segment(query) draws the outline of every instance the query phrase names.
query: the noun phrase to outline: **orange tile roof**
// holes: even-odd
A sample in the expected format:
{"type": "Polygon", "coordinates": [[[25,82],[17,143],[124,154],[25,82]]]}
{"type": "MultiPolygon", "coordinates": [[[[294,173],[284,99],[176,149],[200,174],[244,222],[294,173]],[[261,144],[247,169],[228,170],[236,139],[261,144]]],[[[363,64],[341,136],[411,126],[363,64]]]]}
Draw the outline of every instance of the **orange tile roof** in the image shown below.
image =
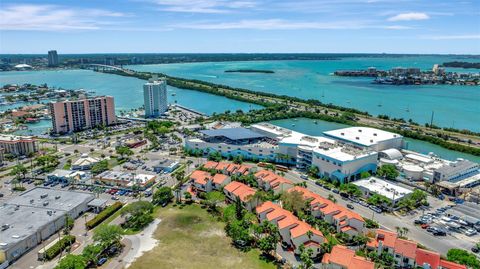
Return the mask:
{"type": "Polygon", "coordinates": [[[221,171],[227,169],[228,169],[228,167],[232,164],[224,162],[220,162],[216,167],[217,170],[221,171]]]}
{"type": "Polygon", "coordinates": [[[215,169],[218,164],[218,162],[210,161],[209,161],[204,164],[204,168],[209,169],[215,169]]]}
{"type": "Polygon", "coordinates": [[[228,179],[228,176],[223,174],[215,174],[213,177],[213,182],[217,184],[223,184],[224,181],[228,179]]]}
{"type": "Polygon", "coordinates": [[[240,169],[240,165],[236,164],[230,164],[227,169],[227,172],[231,173],[235,172],[239,167],[240,169]]]}
{"type": "Polygon", "coordinates": [[[415,259],[416,255],[417,243],[412,241],[401,239],[397,239],[395,243],[394,248],[395,253],[401,254],[402,256],[410,258],[415,259]]]}
{"type": "Polygon", "coordinates": [[[340,245],[335,245],[332,249],[331,253],[330,251],[329,263],[334,263],[342,266],[348,268],[349,265],[351,260],[354,256],[356,252],[344,246],[340,245]]]}
{"type": "Polygon", "coordinates": [[[442,266],[442,268],[449,269],[466,269],[468,268],[464,265],[461,265],[453,262],[444,260],[440,260],[440,266],[442,266]]]}
{"type": "Polygon", "coordinates": [[[226,185],[224,189],[231,193],[235,196],[238,197],[241,201],[246,202],[248,197],[254,194],[255,194],[256,191],[252,188],[242,183],[235,181],[234,181],[226,185]]]}
{"type": "Polygon", "coordinates": [[[415,261],[416,259],[417,266],[423,267],[425,263],[430,265],[431,268],[438,268],[438,267],[440,263],[440,254],[430,251],[422,249],[417,248],[415,261]]]}
{"type": "Polygon", "coordinates": [[[331,252],[325,254],[322,260],[322,264],[332,264],[330,263],[336,264],[348,269],[373,269],[375,265],[373,262],[369,261],[362,257],[355,255],[355,251],[347,248],[347,247],[341,245],[337,245],[333,247],[331,252]]]}
{"type": "Polygon", "coordinates": [[[281,207],[279,205],[275,204],[274,203],[270,201],[267,201],[256,207],[256,210],[257,214],[258,214],[262,213],[266,211],[272,211],[277,209],[281,209],[281,207]]]}
{"type": "Polygon", "coordinates": [[[247,165],[241,165],[239,169],[236,171],[243,174],[247,172],[251,169],[251,166],[247,165]]]}
{"type": "MultiPolygon", "coordinates": [[[[309,231],[316,235],[323,237],[323,234],[319,231],[315,229],[308,224],[304,222],[298,220],[299,224],[297,226],[290,230],[291,236],[293,238],[294,238],[307,234],[309,231]]],[[[321,242],[319,243],[324,243],[322,242],[321,242]]]]}
{"type": "Polygon", "coordinates": [[[349,265],[348,268],[349,269],[374,269],[375,265],[373,262],[369,261],[362,257],[358,256],[354,256],[351,260],[349,265]]]}
{"type": "Polygon", "coordinates": [[[378,229],[377,231],[377,235],[376,240],[379,241],[383,241],[383,245],[385,246],[393,249],[395,247],[395,243],[397,239],[397,234],[394,232],[389,231],[381,229],[378,229]]]}
{"type": "Polygon", "coordinates": [[[300,222],[294,215],[287,211],[289,213],[283,212],[279,213],[285,216],[280,220],[278,222],[278,226],[279,230],[283,229],[287,227],[293,227],[289,230],[291,231],[300,224],[300,222]]]}
{"type": "Polygon", "coordinates": [[[191,173],[190,178],[194,180],[195,183],[203,185],[207,184],[208,180],[212,180],[211,179],[210,173],[206,172],[207,171],[196,170],[191,173]]]}

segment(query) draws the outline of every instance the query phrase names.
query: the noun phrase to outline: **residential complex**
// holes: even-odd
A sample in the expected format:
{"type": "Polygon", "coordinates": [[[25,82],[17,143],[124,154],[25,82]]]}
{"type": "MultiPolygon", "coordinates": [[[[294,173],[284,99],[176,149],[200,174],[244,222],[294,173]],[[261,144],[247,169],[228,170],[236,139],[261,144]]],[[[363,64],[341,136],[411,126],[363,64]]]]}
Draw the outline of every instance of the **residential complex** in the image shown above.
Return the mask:
{"type": "Polygon", "coordinates": [[[167,83],[165,79],[152,78],[148,82],[143,85],[144,102],[145,112],[145,118],[154,118],[159,117],[167,112],[168,108],[167,97],[167,83]]]}
{"type": "Polygon", "coordinates": [[[11,263],[20,257],[26,252],[33,248],[54,234],[63,227],[67,216],[75,219],[89,209],[88,203],[95,199],[93,194],[44,188],[35,188],[4,202],[0,207],[0,264],[6,261],[11,263]]]}
{"type": "Polygon", "coordinates": [[[56,102],[50,103],[50,112],[52,119],[52,132],[56,134],[64,134],[93,128],[99,126],[107,126],[117,123],[115,112],[114,98],[110,96],[97,96],[99,97],[86,98],[56,102]]]}
{"type": "Polygon", "coordinates": [[[379,253],[386,252],[392,255],[395,261],[395,265],[402,268],[415,268],[417,267],[435,269],[466,269],[466,265],[461,265],[441,259],[440,254],[420,248],[415,242],[400,238],[395,232],[379,229],[377,229],[375,238],[368,243],[366,247],[379,253]]]}
{"type": "Polygon", "coordinates": [[[59,63],[57,51],[55,50],[50,50],[52,51],[48,51],[48,66],[53,67],[59,66],[58,65],[59,63]]]}
{"type": "Polygon", "coordinates": [[[28,136],[21,136],[4,134],[0,134],[0,161],[3,161],[4,154],[11,154],[17,156],[23,156],[27,155],[31,153],[37,152],[38,148],[37,142],[35,138],[28,136]]]}
{"type": "Polygon", "coordinates": [[[289,248],[292,248],[295,254],[300,254],[302,244],[307,249],[312,249],[312,257],[314,257],[321,253],[321,244],[326,242],[324,235],[319,231],[308,224],[300,220],[291,212],[272,202],[268,201],[256,207],[256,213],[260,222],[267,221],[277,226],[279,232],[283,243],[289,248]]]}
{"type": "Polygon", "coordinates": [[[345,246],[339,245],[334,245],[330,253],[325,253],[322,259],[322,269],[375,269],[375,264],[363,257],[355,255],[355,250],[350,249],[345,246]]]}

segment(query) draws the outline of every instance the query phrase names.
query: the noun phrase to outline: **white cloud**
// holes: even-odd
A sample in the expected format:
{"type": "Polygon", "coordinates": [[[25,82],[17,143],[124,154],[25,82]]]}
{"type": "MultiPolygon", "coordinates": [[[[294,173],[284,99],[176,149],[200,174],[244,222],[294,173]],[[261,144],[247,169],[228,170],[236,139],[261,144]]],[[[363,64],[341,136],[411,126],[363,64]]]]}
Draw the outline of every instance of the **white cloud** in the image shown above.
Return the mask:
{"type": "Polygon", "coordinates": [[[402,13],[389,18],[388,17],[388,21],[403,21],[422,20],[426,20],[430,18],[428,14],[424,13],[416,12],[412,12],[408,13],[402,13]]]}
{"type": "Polygon", "coordinates": [[[310,29],[357,29],[364,28],[365,24],[361,22],[330,22],[326,23],[320,22],[311,22],[307,21],[303,22],[299,21],[291,21],[279,19],[267,19],[263,20],[243,20],[232,22],[202,22],[183,24],[178,24],[171,26],[177,28],[199,29],[208,30],[216,30],[239,29],[271,30],[287,30],[310,29]]]}
{"type": "Polygon", "coordinates": [[[109,22],[98,20],[98,17],[103,18],[107,17],[112,18],[124,17],[126,15],[122,13],[98,9],[74,9],[62,7],[54,5],[32,5],[11,5],[3,8],[0,12],[0,28],[3,30],[22,30],[45,31],[85,30],[93,30],[100,29],[103,24],[110,24],[109,22]]]}
{"type": "Polygon", "coordinates": [[[422,36],[421,38],[425,39],[438,40],[473,40],[480,39],[480,34],[467,34],[463,35],[449,35],[431,36],[422,36]]]}
{"type": "Polygon", "coordinates": [[[160,6],[160,10],[172,12],[199,13],[228,13],[238,9],[245,9],[252,8],[256,6],[256,2],[244,0],[235,1],[223,0],[152,0],[150,1],[160,6]]]}

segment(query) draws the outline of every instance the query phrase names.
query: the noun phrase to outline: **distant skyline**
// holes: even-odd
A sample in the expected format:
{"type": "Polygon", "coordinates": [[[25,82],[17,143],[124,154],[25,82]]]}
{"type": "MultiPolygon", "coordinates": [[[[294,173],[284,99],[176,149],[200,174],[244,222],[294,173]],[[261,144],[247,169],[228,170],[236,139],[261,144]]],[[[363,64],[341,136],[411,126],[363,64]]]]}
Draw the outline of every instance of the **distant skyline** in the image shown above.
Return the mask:
{"type": "Polygon", "coordinates": [[[59,54],[80,53],[274,53],[400,53],[427,54],[480,54],[480,0],[466,1],[425,0],[293,0],[286,1],[266,0],[150,0],[60,0],[1,0],[0,5],[0,54],[47,54],[47,50],[57,50],[59,54]]]}

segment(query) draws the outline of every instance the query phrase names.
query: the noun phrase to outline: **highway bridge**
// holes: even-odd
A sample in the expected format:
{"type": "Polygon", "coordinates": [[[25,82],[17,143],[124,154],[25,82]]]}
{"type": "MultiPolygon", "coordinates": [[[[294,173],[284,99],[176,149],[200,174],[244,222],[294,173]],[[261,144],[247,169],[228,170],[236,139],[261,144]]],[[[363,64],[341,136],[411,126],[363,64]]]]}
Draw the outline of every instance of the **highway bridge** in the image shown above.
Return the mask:
{"type": "Polygon", "coordinates": [[[81,66],[86,69],[92,69],[95,71],[99,71],[99,70],[103,71],[112,70],[120,71],[124,72],[128,74],[134,74],[135,72],[135,71],[128,69],[124,69],[123,67],[100,64],[85,64],[81,66]]]}

